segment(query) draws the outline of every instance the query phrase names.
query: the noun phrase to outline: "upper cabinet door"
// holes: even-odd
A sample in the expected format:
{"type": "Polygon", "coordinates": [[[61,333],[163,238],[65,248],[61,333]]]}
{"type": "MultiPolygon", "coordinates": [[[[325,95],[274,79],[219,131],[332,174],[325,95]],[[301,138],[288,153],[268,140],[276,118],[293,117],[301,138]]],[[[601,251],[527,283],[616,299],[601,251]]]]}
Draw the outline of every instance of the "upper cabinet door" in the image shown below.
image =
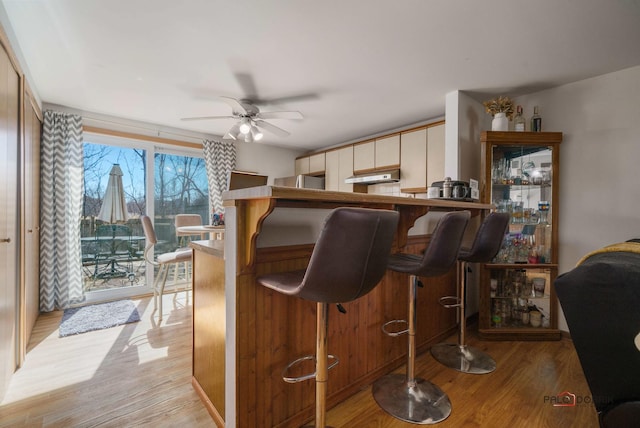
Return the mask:
{"type": "Polygon", "coordinates": [[[400,168],[400,134],[396,134],[380,138],[375,140],[375,169],[392,168],[400,168]]]}
{"type": "Polygon", "coordinates": [[[339,191],[353,192],[355,186],[352,184],[345,183],[345,179],[353,175],[354,170],[353,166],[354,164],[353,146],[348,146],[336,151],[339,153],[339,191]]]}
{"type": "Polygon", "coordinates": [[[441,124],[436,126],[427,127],[427,152],[426,185],[430,186],[432,182],[444,180],[445,176],[444,168],[445,160],[445,124],[441,124]]]}
{"type": "Polygon", "coordinates": [[[445,141],[445,126],[443,122],[438,124],[401,133],[401,192],[406,193],[425,193],[430,184],[444,179],[445,141]]]}
{"type": "Polygon", "coordinates": [[[331,150],[326,152],[325,185],[325,190],[339,191],[339,167],[340,163],[338,150],[331,150]]]}
{"type": "Polygon", "coordinates": [[[308,174],[313,175],[325,175],[325,152],[314,154],[309,157],[309,167],[308,174]]]}
{"type": "Polygon", "coordinates": [[[310,169],[310,160],[309,155],[305,157],[299,158],[295,160],[295,175],[305,174],[303,175],[305,175],[309,173],[310,169]]]}
{"type": "Polygon", "coordinates": [[[402,193],[415,193],[426,192],[427,182],[427,128],[422,128],[415,130],[401,133],[401,180],[400,184],[402,193]]]}
{"type": "Polygon", "coordinates": [[[372,170],[375,168],[375,156],[376,152],[375,149],[375,141],[371,140],[366,142],[354,144],[353,149],[353,155],[354,159],[353,164],[353,169],[355,173],[372,170]]]}
{"type": "Polygon", "coordinates": [[[345,183],[345,179],[349,177],[353,174],[353,153],[354,153],[352,144],[339,149],[327,151],[326,154],[326,163],[325,186],[325,190],[353,192],[353,184],[349,184],[345,183]]]}

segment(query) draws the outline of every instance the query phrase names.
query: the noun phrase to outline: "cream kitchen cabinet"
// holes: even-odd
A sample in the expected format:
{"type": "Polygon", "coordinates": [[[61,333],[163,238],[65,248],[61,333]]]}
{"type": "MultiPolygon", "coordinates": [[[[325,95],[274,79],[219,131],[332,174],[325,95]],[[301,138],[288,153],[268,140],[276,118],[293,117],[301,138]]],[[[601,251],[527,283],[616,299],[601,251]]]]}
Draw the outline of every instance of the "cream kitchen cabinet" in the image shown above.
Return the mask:
{"type": "Polygon", "coordinates": [[[370,171],[375,169],[375,140],[368,141],[354,144],[353,149],[354,162],[353,163],[353,169],[355,173],[370,171]]]}
{"type": "Polygon", "coordinates": [[[353,184],[349,184],[345,183],[345,179],[353,175],[354,149],[355,148],[351,145],[334,150],[326,151],[326,158],[325,181],[325,189],[327,190],[353,192],[354,188],[353,184]]]}
{"type": "Polygon", "coordinates": [[[299,174],[307,175],[320,176],[325,174],[325,152],[324,152],[302,157],[295,160],[295,175],[301,175],[299,174]]]}
{"type": "Polygon", "coordinates": [[[304,157],[298,158],[295,161],[295,175],[305,174],[303,175],[305,175],[309,173],[310,163],[310,159],[309,155],[304,157]]]}
{"type": "Polygon", "coordinates": [[[444,179],[445,141],[444,121],[434,124],[401,133],[400,138],[401,192],[406,193],[425,193],[433,181],[439,181],[444,179]]]}
{"type": "Polygon", "coordinates": [[[354,162],[353,169],[356,174],[375,170],[394,169],[400,168],[400,133],[386,136],[372,140],[354,144],[354,162]]]}
{"type": "Polygon", "coordinates": [[[400,134],[398,133],[376,139],[375,144],[375,169],[394,168],[400,168],[400,134]]]}
{"type": "Polygon", "coordinates": [[[324,175],[325,173],[325,162],[326,156],[325,152],[314,154],[309,156],[309,169],[308,174],[313,176],[324,175]]]}

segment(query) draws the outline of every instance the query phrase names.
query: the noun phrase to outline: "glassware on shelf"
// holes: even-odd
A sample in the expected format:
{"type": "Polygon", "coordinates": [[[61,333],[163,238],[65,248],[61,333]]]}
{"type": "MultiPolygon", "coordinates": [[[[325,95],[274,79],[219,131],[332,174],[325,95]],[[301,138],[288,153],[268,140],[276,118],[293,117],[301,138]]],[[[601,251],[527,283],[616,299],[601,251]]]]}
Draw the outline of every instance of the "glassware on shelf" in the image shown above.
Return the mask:
{"type": "Polygon", "coordinates": [[[495,161],[493,165],[492,172],[492,182],[495,184],[501,184],[503,185],[514,184],[512,176],[512,170],[511,161],[503,158],[495,161]]]}
{"type": "Polygon", "coordinates": [[[540,278],[534,278],[533,277],[532,282],[534,297],[543,297],[545,291],[546,279],[544,278],[538,277],[540,278]]]}
{"type": "Polygon", "coordinates": [[[530,178],[530,182],[535,185],[539,185],[543,184],[543,170],[539,168],[536,168],[531,171],[530,178]]]}
{"type": "Polygon", "coordinates": [[[535,235],[526,235],[527,239],[527,243],[528,253],[527,262],[530,264],[539,264],[539,259],[538,248],[535,239],[535,235]]]}
{"type": "Polygon", "coordinates": [[[502,326],[502,306],[500,301],[498,300],[494,300],[493,302],[492,319],[492,325],[497,328],[501,328],[502,326]]]}
{"type": "Polygon", "coordinates": [[[550,205],[548,201],[540,201],[538,204],[538,208],[540,219],[536,231],[536,235],[538,244],[539,260],[540,263],[551,263],[552,230],[552,226],[548,221],[548,214],[550,209],[550,205]]]}
{"type": "Polygon", "coordinates": [[[537,310],[532,310],[534,311],[530,311],[530,323],[532,327],[540,327],[542,323],[542,314],[537,310]]]}
{"type": "Polygon", "coordinates": [[[539,286],[546,283],[548,279],[541,270],[531,270],[527,268],[515,268],[504,270],[495,270],[490,279],[491,291],[491,326],[495,328],[524,328],[538,327],[549,328],[551,318],[543,302],[541,306],[540,298],[547,297],[539,286]],[[540,313],[540,324],[536,321],[540,313]],[[534,286],[538,286],[537,291],[534,291],[534,286]],[[533,317],[533,325],[531,322],[533,317]]]}
{"type": "Polygon", "coordinates": [[[520,200],[513,203],[513,210],[511,220],[512,223],[518,224],[523,223],[524,215],[524,202],[520,200]]]}
{"type": "Polygon", "coordinates": [[[525,208],[523,211],[523,223],[527,224],[531,224],[535,222],[531,219],[535,217],[535,210],[532,208],[525,208]]]}

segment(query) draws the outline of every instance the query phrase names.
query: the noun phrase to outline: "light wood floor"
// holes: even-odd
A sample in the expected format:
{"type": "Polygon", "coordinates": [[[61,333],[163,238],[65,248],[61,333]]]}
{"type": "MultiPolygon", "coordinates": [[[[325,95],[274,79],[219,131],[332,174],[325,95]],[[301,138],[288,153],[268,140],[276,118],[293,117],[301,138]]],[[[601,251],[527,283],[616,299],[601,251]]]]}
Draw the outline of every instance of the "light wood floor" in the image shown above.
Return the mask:
{"type": "MultiPolygon", "coordinates": [[[[14,376],[4,400],[0,405],[0,427],[137,427],[142,426],[165,427],[213,427],[211,419],[191,387],[191,315],[183,292],[175,300],[173,295],[165,296],[165,319],[159,327],[151,319],[152,303],[149,298],[135,300],[142,318],[141,322],[63,338],[57,337],[61,312],[41,315],[34,330],[25,364],[14,376]]],[[[547,398],[568,391],[582,397],[590,397],[589,391],[571,341],[564,339],[558,342],[480,342],[471,335],[470,344],[488,351],[498,363],[498,369],[490,375],[463,374],[440,365],[427,353],[417,357],[417,374],[437,384],[449,395],[453,408],[451,416],[436,427],[534,427],[589,428],[598,426],[595,410],[591,404],[580,404],[574,407],[554,407],[547,398]]],[[[404,428],[414,426],[389,416],[377,406],[371,395],[371,387],[367,388],[329,411],[327,423],[335,427],[369,427],[404,428]]]]}

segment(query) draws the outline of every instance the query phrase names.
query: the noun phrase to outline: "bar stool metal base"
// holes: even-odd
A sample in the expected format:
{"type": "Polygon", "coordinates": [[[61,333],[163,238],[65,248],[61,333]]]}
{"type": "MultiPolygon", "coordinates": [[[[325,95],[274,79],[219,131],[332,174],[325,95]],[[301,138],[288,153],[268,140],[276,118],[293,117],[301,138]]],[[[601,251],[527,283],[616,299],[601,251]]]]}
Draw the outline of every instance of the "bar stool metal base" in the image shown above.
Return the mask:
{"type": "Polygon", "coordinates": [[[435,424],[447,418],[451,412],[451,404],[447,395],[437,386],[423,379],[417,378],[411,383],[407,382],[406,374],[391,374],[378,379],[373,385],[373,396],[379,406],[388,413],[397,418],[407,422],[418,424],[435,424]]]}
{"type": "Polygon", "coordinates": [[[439,343],[431,347],[431,354],[437,361],[448,367],[464,373],[479,374],[485,374],[493,372],[496,368],[496,362],[487,354],[475,348],[468,346],[462,346],[455,343],[439,343]]]}

